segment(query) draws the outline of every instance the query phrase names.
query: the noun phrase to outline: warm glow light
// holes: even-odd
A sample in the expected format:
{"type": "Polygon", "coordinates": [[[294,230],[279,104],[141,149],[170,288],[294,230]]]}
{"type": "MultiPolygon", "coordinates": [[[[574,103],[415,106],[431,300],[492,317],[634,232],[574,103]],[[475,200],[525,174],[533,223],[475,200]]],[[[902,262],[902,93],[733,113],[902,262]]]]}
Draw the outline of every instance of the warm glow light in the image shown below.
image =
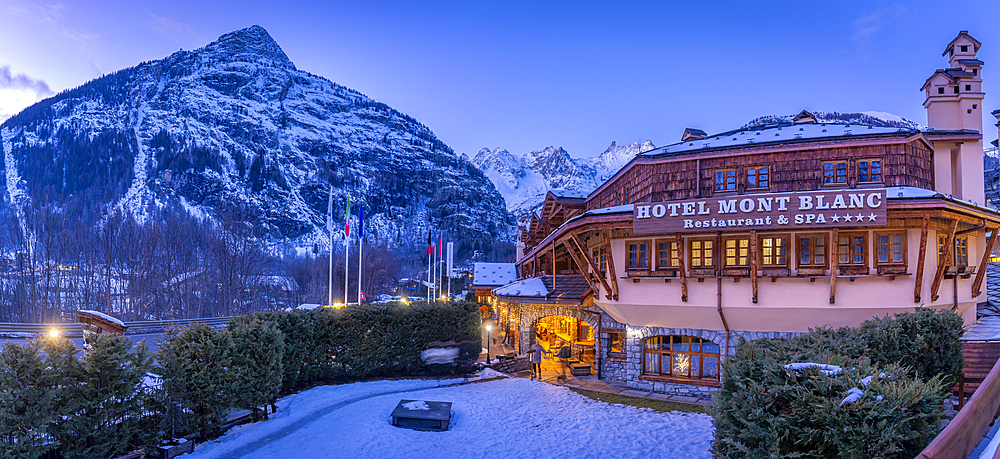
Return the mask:
{"type": "Polygon", "coordinates": [[[486,329],[489,333],[490,332],[492,328],[493,327],[489,324],[486,325],[486,329]]]}
{"type": "Polygon", "coordinates": [[[686,374],[690,366],[690,356],[682,355],[675,355],[674,373],[686,374]]]}
{"type": "Polygon", "coordinates": [[[49,334],[50,337],[53,338],[58,338],[59,336],[59,332],[57,329],[53,328],[54,329],[50,329],[49,334]]]}

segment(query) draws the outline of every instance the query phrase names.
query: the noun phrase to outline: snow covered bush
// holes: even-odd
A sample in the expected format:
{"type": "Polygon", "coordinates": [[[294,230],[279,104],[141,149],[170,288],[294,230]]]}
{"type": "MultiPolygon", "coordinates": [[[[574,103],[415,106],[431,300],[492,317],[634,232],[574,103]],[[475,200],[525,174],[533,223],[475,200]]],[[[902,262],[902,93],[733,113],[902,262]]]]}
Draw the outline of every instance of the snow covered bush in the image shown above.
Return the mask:
{"type": "Polygon", "coordinates": [[[715,436],[713,450],[717,458],[818,457],[843,458],[913,458],[938,433],[943,415],[943,399],[961,368],[961,318],[948,311],[918,310],[891,318],[871,319],[858,328],[816,329],[792,339],[765,339],[743,343],[724,364],[721,390],[713,397],[715,436]]]}

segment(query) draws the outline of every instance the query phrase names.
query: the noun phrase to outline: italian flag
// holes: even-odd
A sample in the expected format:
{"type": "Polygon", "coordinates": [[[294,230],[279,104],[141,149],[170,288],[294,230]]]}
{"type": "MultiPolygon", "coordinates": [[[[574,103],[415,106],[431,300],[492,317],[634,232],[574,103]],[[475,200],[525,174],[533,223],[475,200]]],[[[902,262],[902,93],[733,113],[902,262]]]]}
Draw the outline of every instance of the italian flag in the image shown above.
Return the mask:
{"type": "Polygon", "coordinates": [[[349,238],[350,226],[350,204],[349,195],[347,198],[347,204],[345,212],[345,236],[349,238]]]}

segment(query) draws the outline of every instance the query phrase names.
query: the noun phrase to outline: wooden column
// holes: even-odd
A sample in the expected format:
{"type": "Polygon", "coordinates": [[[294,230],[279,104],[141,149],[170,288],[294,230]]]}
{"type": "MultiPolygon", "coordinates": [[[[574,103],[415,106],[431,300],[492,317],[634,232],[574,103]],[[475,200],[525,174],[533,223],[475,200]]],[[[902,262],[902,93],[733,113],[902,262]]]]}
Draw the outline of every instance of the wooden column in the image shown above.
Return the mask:
{"type": "Polygon", "coordinates": [[[987,270],[989,259],[1000,231],[1000,227],[993,229],[980,263],[977,269],[979,270],[973,283],[972,290],[972,296],[977,298],[981,293],[981,286],[987,270]]]}
{"type": "Polygon", "coordinates": [[[938,261],[937,268],[931,288],[931,301],[937,301],[938,297],[938,291],[941,285],[947,266],[947,261],[953,254],[954,239],[958,224],[958,219],[953,219],[950,225],[947,238],[944,244],[944,253],[938,257],[938,261]]]}
{"type": "Polygon", "coordinates": [[[583,249],[584,245],[581,243],[576,234],[572,234],[569,238],[572,242],[583,255],[584,259],[596,278],[599,280],[605,291],[606,299],[612,299],[611,292],[611,288],[608,284],[606,279],[602,276],[600,271],[599,266],[594,265],[586,250],[583,249]]]}
{"type": "Polygon", "coordinates": [[[835,227],[832,231],[831,240],[831,260],[830,283],[830,297],[829,301],[831,305],[835,303],[836,288],[839,260],[839,229],[835,227]]]}
{"type": "Polygon", "coordinates": [[[619,292],[617,278],[617,273],[614,266],[613,258],[613,254],[610,241],[610,230],[606,229],[603,232],[603,240],[604,240],[608,266],[609,276],[612,288],[612,298],[614,301],[618,301],[619,292]]]}
{"type": "Polygon", "coordinates": [[[924,215],[921,230],[921,237],[919,246],[918,259],[916,268],[914,292],[914,302],[918,304],[921,300],[921,293],[925,264],[927,239],[928,235],[929,217],[924,215]]]}
{"type": "Polygon", "coordinates": [[[686,261],[686,253],[682,237],[680,233],[676,233],[675,236],[678,246],[679,269],[679,273],[681,284],[681,298],[682,302],[688,302],[688,291],[685,259],[686,261]]]}
{"type": "Polygon", "coordinates": [[[758,277],[757,272],[758,268],[757,240],[757,234],[756,230],[751,230],[750,239],[750,273],[752,285],[752,302],[756,305],[758,302],[758,277]]]}

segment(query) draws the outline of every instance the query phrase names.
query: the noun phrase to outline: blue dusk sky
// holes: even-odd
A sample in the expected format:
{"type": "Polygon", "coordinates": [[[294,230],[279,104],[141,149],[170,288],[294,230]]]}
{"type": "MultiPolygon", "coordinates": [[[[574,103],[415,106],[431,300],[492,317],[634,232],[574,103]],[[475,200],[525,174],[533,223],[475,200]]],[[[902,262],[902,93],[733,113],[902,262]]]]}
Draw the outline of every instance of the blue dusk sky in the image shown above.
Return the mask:
{"type": "Polygon", "coordinates": [[[945,67],[944,46],[963,29],[982,42],[985,140],[996,139],[995,119],[988,114],[1000,106],[1000,67],[1000,0],[930,1],[647,2],[381,1],[264,1],[216,2],[208,0],[94,1],[37,2],[5,0],[0,5],[0,120],[54,93],[139,62],[162,58],[178,50],[200,48],[225,33],[257,24],[265,27],[297,67],[357,90],[418,119],[458,152],[474,156],[482,147],[503,147],[516,154],[559,145],[578,158],[599,154],[613,141],[622,144],[650,139],[658,146],[678,141],[685,126],[700,128],[711,134],[735,128],[758,116],[813,111],[884,111],[926,124],[921,85],[935,69],[945,67]]]}

